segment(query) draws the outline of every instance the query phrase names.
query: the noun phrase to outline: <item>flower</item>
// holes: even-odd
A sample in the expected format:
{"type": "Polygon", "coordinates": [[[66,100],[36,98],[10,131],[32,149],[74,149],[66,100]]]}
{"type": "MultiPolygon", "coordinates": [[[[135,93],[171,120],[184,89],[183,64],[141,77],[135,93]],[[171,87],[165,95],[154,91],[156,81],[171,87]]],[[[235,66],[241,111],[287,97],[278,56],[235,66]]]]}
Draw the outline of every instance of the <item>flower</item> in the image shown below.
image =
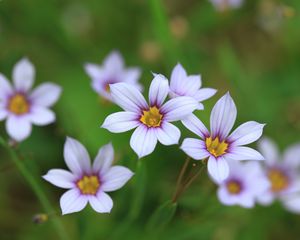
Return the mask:
{"type": "Polygon", "coordinates": [[[81,143],[74,139],[68,137],[64,147],[64,155],[65,163],[71,171],[68,171],[60,169],[53,169],[43,176],[45,180],[58,187],[70,190],[63,194],[60,200],[60,203],[62,214],[67,214],[80,211],[87,205],[88,201],[94,210],[100,213],[109,213],[113,206],[113,201],[107,193],[122,188],[128,180],[134,175],[128,168],[121,166],[111,166],[114,158],[114,152],[112,144],[108,144],[99,149],[99,151],[92,165],[87,151],[81,143]]]}
{"type": "Polygon", "coordinates": [[[25,139],[30,135],[32,128],[32,124],[43,126],[51,123],[55,121],[55,113],[48,109],[58,100],[61,93],[61,87],[52,83],[46,83],[42,84],[35,89],[31,91],[32,86],[34,82],[35,72],[34,66],[32,64],[28,59],[23,58],[14,66],[12,79],[14,86],[11,85],[4,75],[0,73],[0,120],[6,119],[6,129],[9,136],[13,139],[19,142],[25,139]]]}
{"type": "Polygon", "coordinates": [[[212,178],[217,181],[220,182],[226,179],[229,174],[229,169],[227,161],[234,160],[264,160],[263,156],[257,151],[251,148],[242,146],[256,141],[262,134],[264,124],[260,124],[254,121],[250,121],[245,123],[240,126],[233,132],[229,135],[236,119],[237,112],[235,104],[229,93],[220,98],[213,108],[210,118],[210,125],[211,131],[209,132],[202,122],[194,115],[191,115],[182,121],[185,126],[191,131],[198,135],[202,140],[191,138],[186,138],[183,142],[181,148],[185,153],[196,160],[202,160],[208,158],[208,171],[212,178]]]}
{"type": "Polygon", "coordinates": [[[171,74],[170,83],[170,95],[171,97],[186,96],[193,97],[197,102],[198,100],[199,104],[198,109],[200,110],[204,109],[203,105],[201,102],[213,96],[217,92],[215,89],[211,88],[201,88],[202,83],[200,75],[192,75],[188,76],[185,70],[179,62],[174,68],[171,74]]]}
{"type": "Polygon", "coordinates": [[[279,199],[287,209],[291,211],[291,212],[300,213],[300,173],[299,169],[300,165],[300,143],[292,145],[286,149],[282,156],[279,153],[277,147],[273,141],[268,138],[263,138],[259,143],[259,148],[266,160],[264,166],[265,174],[269,180],[271,184],[270,188],[258,197],[258,201],[263,205],[270,205],[275,199],[279,199]]]}
{"type": "Polygon", "coordinates": [[[169,92],[168,80],[162,75],[156,74],[151,84],[149,91],[149,105],[143,96],[134,86],[124,83],[117,83],[110,86],[111,90],[111,94],[115,103],[125,110],[125,111],[114,113],[107,117],[101,127],[106,129],[114,133],[124,132],[136,128],[130,140],[130,146],[137,154],[139,158],[143,157],[153,152],[158,141],[165,145],[177,144],[180,137],[180,130],[170,122],[181,120],[193,112],[197,108],[198,104],[192,97],[180,97],[172,99],[164,103],[164,102],[169,92]]]}
{"type": "Polygon", "coordinates": [[[111,97],[109,85],[114,83],[125,82],[131,84],[140,89],[141,89],[141,85],[138,82],[141,74],[141,70],[137,67],[125,68],[123,59],[121,55],[118,51],[113,51],[105,58],[102,66],[96,64],[88,63],[84,65],[85,70],[92,80],[92,88],[100,95],[107,100],[112,101],[112,97],[111,97]]]}
{"type": "Polygon", "coordinates": [[[225,11],[231,9],[239,8],[243,4],[244,0],[210,0],[210,1],[218,11],[225,11]]]}
{"type": "Polygon", "coordinates": [[[263,173],[260,165],[256,162],[248,162],[244,164],[240,163],[236,161],[229,162],[230,169],[230,173],[227,179],[218,184],[219,186],[217,194],[220,201],[225,205],[239,205],[246,208],[250,208],[254,207],[256,199],[259,195],[266,191],[270,186],[269,182],[263,173]]]}

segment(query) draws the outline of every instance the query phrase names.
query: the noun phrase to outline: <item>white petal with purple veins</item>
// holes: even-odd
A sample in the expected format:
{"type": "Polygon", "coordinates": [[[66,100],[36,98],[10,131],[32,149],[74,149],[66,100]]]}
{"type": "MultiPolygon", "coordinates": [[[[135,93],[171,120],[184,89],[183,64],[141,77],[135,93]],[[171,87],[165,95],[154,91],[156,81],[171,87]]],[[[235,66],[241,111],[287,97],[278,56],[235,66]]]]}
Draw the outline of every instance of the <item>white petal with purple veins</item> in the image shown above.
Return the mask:
{"type": "Polygon", "coordinates": [[[45,83],[43,84],[42,84],[35,89],[33,91],[30,96],[30,100],[35,104],[33,105],[37,105],[45,107],[49,107],[51,106],[57,101],[61,94],[62,89],[61,88],[61,87],[56,84],[50,83],[45,83]]]}
{"type": "Polygon", "coordinates": [[[111,95],[115,103],[121,107],[126,111],[134,112],[140,114],[142,109],[147,109],[148,105],[145,99],[142,95],[140,91],[139,91],[133,86],[127,83],[115,83],[117,84],[112,84],[110,85],[111,95]]]}
{"type": "Polygon", "coordinates": [[[186,72],[182,66],[182,65],[178,63],[174,68],[171,74],[170,83],[170,90],[176,94],[180,95],[179,94],[182,88],[182,85],[185,83],[183,82],[187,76],[186,72]]]}
{"type": "Polygon", "coordinates": [[[211,111],[210,121],[211,131],[213,138],[219,136],[222,140],[226,138],[228,135],[233,126],[236,119],[237,114],[237,110],[235,104],[232,99],[229,93],[225,94],[221,99],[220,98],[213,108],[212,113],[211,111]]]}
{"type": "Polygon", "coordinates": [[[162,75],[157,73],[151,83],[149,91],[149,98],[150,106],[155,106],[159,107],[162,105],[166,98],[169,92],[168,80],[162,75]]]}
{"type": "Polygon", "coordinates": [[[249,144],[255,141],[261,137],[263,130],[263,129],[265,125],[263,124],[258,123],[254,121],[249,121],[239,126],[228,138],[229,141],[236,146],[245,145],[249,144]]]}
{"type": "Polygon", "coordinates": [[[12,93],[12,89],[11,85],[7,79],[4,75],[0,73],[0,100],[4,101],[5,100],[6,100],[8,96],[12,93]]]}
{"type": "Polygon", "coordinates": [[[100,191],[101,192],[98,192],[96,196],[89,196],[89,202],[91,206],[96,212],[103,213],[110,213],[111,210],[113,206],[113,202],[110,196],[104,192],[100,191]]]}
{"type": "Polygon", "coordinates": [[[178,144],[179,139],[181,134],[179,129],[175,126],[172,124],[167,122],[163,122],[161,126],[162,127],[158,127],[155,129],[156,135],[159,141],[164,145],[169,145],[178,144]]]}
{"type": "Polygon", "coordinates": [[[112,166],[102,177],[102,181],[103,181],[101,189],[106,192],[114,191],[119,189],[125,185],[129,179],[133,176],[133,172],[127,168],[122,166],[112,166]]]}
{"type": "Polygon", "coordinates": [[[257,151],[249,147],[243,147],[240,146],[236,147],[232,147],[232,148],[229,153],[226,153],[225,158],[229,160],[264,160],[264,157],[257,151]]]}
{"type": "Polygon", "coordinates": [[[182,120],[183,125],[188,129],[194,133],[199,136],[203,139],[205,139],[206,136],[209,136],[209,132],[205,126],[199,118],[193,114],[189,115],[189,116],[182,120]]]}
{"type": "Polygon", "coordinates": [[[110,167],[111,166],[114,159],[114,152],[113,147],[111,143],[109,143],[100,148],[96,157],[93,163],[93,172],[100,172],[100,176],[101,175],[107,171],[110,167]]]}
{"type": "Polygon", "coordinates": [[[165,103],[161,108],[161,112],[165,114],[164,119],[165,121],[169,121],[170,122],[175,121],[182,120],[189,115],[195,110],[196,110],[198,106],[198,102],[194,99],[191,97],[187,97],[183,96],[185,97],[178,97],[170,100],[165,103]]]}
{"type": "Polygon", "coordinates": [[[19,62],[18,61],[14,67],[13,72],[13,80],[16,90],[21,91],[27,92],[32,87],[34,80],[35,75],[35,71],[34,67],[30,61],[26,58],[22,58],[19,62]]]}
{"type": "Polygon", "coordinates": [[[147,128],[146,126],[140,125],[134,132],[131,137],[130,141],[130,145],[132,149],[136,152],[139,158],[141,158],[153,152],[157,143],[157,138],[155,132],[155,130],[151,128],[147,128]]]}
{"type": "Polygon", "coordinates": [[[110,131],[111,132],[116,133],[125,132],[137,127],[138,126],[141,124],[138,119],[139,116],[135,113],[131,112],[127,112],[123,111],[125,112],[119,112],[111,114],[104,120],[104,122],[101,127],[106,129],[110,131]]]}
{"type": "Polygon", "coordinates": [[[32,126],[27,117],[24,117],[11,115],[11,116],[8,117],[6,123],[6,129],[10,137],[17,141],[22,141],[27,138],[30,134],[32,129],[32,126]]]}
{"type": "Polygon", "coordinates": [[[201,102],[210,98],[216,94],[217,90],[216,90],[212,88],[203,88],[199,90],[198,90],[193,97],[198,101],[201,102]]]}
{"type": "Polygon", "coordinates": [[[74,189],[69,190],[65,193],[64,193],[60,199],[60,204],[62,212],[63,215],[81,211],[87,204],[88,202],[88,198],[85,196],[80,194],[80,192],[78,189],[74,188],[74,189]]]}
{"type": "Polygon", "coordinates": [[[199,75],[191,75],[182,80],[182,89],[180,90],[181,95],[188,96],[194,96],[199,88],[201,87],[201,76],[199,75]]]}
{"type": "Polygon", "coordinates": [[[191,157],[196,160],[202,160],[210,156],[210,155],[206,149],[205,147],[205,143],[202,141],[198,139],[190,138],[186,138],[183,142],[181,148],[185,153],[191,157]]]}
{"type": "Polygon", "coordinates": [[[68,137],[67,138],[64,148],[64,158],[67,165],[70,170],[75,174],[80,175],[83,173],[89,174],[91,171],[91,164],[89,155],[87,151],[83,145],[78,141],[72,138],[68,137]]]}
{"type": "Polygon", "coordinates": [[[48,173],[42,177],[45,179],[45,180],[58,187],[63,188],[69,189],[75,187],[75,183],[76,177],[71,173],[65,170],[59,169],[53,169],[49,171],[48,172],[48,173]]]}
{"type": "Polygon", "coordinates": [[[217,159],[214,157],[210,157],[208,161],[207,168],[208,166],[208,172],[215,182],[219,183],[226,179],[229,175],[229,167],[227,161],[222,157],[218,157],[218,159],[217,159]]]}
{"type": "Polygon", "coordinates": [[[31,110],[31,111],[28,117],[33,124],[40,126],[48,125],[49,124],[55,122],[56,117],[55,116],[54,112],[44,107],[34,106],[31,110]]]}

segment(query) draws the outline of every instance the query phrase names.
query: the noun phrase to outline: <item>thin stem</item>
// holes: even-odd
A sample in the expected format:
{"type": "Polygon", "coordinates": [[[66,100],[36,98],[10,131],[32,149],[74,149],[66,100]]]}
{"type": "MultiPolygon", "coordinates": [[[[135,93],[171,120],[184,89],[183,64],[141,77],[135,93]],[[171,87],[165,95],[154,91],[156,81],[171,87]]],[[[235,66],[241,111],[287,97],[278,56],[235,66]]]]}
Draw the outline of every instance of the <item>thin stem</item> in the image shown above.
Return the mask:
{"type": "Polygon", "coordinates": [[[175,191],[172,198],[172,202],[175,203],[177,198],[178,192],[180,191],[181,187],[182,180],[187,169],[188,165],[190,161],[190,159],[191,158],[187,157],[182,168],[181,169],[177,180],[176,185],[175,191]]]}
{"type": "MultiPolygon", "coordinates": [[[[12,160],[28,183],[31,187],[33,191],[43,207],[47,214],[53,214],[55,211],[52,206],[39,183],[34,177],[28,170],[25,165],[19,158],[17,154],[5,141],[5,140],[0,137],[0,143],[6,148],[10,155],[12,160]]],[[[53,216],[52,221],[54,226],[56,230],[60,237],[60,239],[65,240],[69,239],[69,238],[66,233],[63,225],[59,218],[53,216]]]]}

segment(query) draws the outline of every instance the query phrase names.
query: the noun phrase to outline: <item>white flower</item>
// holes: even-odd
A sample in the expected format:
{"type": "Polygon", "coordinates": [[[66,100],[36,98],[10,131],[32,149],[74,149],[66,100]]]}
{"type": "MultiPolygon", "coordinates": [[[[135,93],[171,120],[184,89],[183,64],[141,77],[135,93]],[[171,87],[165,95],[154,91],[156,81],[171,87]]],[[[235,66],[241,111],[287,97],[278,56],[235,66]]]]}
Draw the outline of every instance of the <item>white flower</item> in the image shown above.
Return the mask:
{"type": "Polygon", "coordinates": [[[233,9],[241,7],[242,3],[243,5],[244,0],[210,0],[210,1],[218,11],[225,11],[229,9],[233,9]]]}
{"type": "Polygon", "coordinates": [[[280,155],[278,150],[274,142],[267,138],[263,138],[259,143],[259,148],[266,160],[265,163],[265,174],[268,178],[271,184],[270,188],[258,197],[259,202],[264,205],[270,205],[275,199],[279,199],[288,210],[296,213],[300,213],[300,173],[299,169],[300,165],[300,144],[295,144],[286,149],[282,156],[280,155]]]}
{"type": "Polygon", "coordinates": [[[35,72],[34,67],[28,59],[23,58],[14,66],[12,79],[14,86],[11,85],[4,75],[0,73],[0,120],[6,119],[6,129],[9,136],[17,141],[22,141],[30,135],[32,128],[32,124],[40,126],[49,124],[55,121],[55,114],[49,109],[58,99],[61,93],[61,87],[52,83],[45,83],[32,90],[31,89],[34,82],[35,72]]]}
{"type": "Polygon", "coordinates": [[[210,125],[211,131],[209,132],[205,126],[196,116],[192,115],[182,121],[185,126],[197,135],[203,140],[192,138],[188,138],[183,141],[181,148],[185,153],[196,160],[202,160],[208,158],[208,172],[215,180],[220,182],[226,179],[229,174],[229,169],[227,161],[234,160],[264,160],[263,156],[257,151],[249,147],[245,147],[243,146],[251,143],[257,140],[262,134],[264,125],[253,121],[245,122],[229,135],[230,132],[235,122],[237,114],[237,109],[229,93],[227,93],[216,103],[211,113],[210,120],[210,125]]]}
{"type": "Polygon", "coordinates": [[[65,161],[70,171],[59,169],[50,170],[43,178],[54,185],[61,188],[70,189],[65,193],[63,194],[60,200],[60,205],[62,210],[62,214],[67,214],[80,211],[87,205],[88,201],[94,210],[100,213],[109,213],[113,206],[113,201],[107,193],[122,188],[128,180],[134,175],[128,168],[121,166],[111,166],[114,158],[114,153],[112,145],[108,144],[99,149],[99,151],[92,165],[87,151],[83,145],[76,140],[71,138],[67,138],[64,149],[64,155],[65,161]]]}
{"type": "Polygon", "coordinates": [[[230,169],[230,173],[227,179],[219,184],[218,195],[219,200],[225,205],[239,205],[246,208],[250,208],[254,207],[256,198],[268,189],[270,185],[268,180],[264,175],[260,166],[257,162],[248,162],[244,164],[234,161],[229,162],[230,169]]]}
{"type": "Polygon", "coordinates": [[[202,83],[200,75],[192,75],[188,76],[185,70],[179,62],[174,68],[171,74],[170,83],[170,95],[172,98],[180,96],[186,96],[193,97],[197,102],[198,100],[199,104],[198,109],[201,110],[204,108],[202,103],[201,102],[213,96],[217,92],[215,89],[209,88],[201,88],[202,83]]]}
{"type": "Polygon", "coordinates": [[[84,68],[86,72],[92,80],[92,87],[96,92],[107,100],[112,101],[112,97],[111,97],[109,85],[114,83],[125,82],[133,85],[139,89],[143,88],[138,82],[141,74],[141,70],[137,67],[125,68],[123,59],[121,55],[118,51],[113,51],[103,60],[103,65],[99,65],[90,63],[85,64],[84,68]]]}
{"type": "Polygon", "coordinates": [[[168,80],[162,75],[156,74],[151,84],[149,91],[149,105],[145,100],[140,91],[133,86],[125,83],[118,83],[110,85],[112,97],[115,103],[122,107],[125,111],[114,113],[108,116],[102,125],[102,127],[107,129],[111,132],[116,133],[125,132],[130,130],[136,128],[130,140],[130,146],[137,154],[139,158],[146,156],[153,152],[158,141],[165,145],[177,144],[180,137],[180,130],[170,122],[181,120],[191,114],[198,107],[198,102],[190,97],[178,97],[165,102],[165,100],[169,92],[168,80]]]}

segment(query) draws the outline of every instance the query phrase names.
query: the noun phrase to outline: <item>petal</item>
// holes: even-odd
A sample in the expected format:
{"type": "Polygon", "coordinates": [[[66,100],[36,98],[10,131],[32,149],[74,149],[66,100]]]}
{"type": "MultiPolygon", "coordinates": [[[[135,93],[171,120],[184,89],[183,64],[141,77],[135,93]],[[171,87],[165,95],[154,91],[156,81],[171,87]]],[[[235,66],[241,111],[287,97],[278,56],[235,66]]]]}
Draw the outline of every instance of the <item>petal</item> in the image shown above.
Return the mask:
{"type": "Polygon", "coordinates": [[[0,105],[0,121],[4,120],[8,115],[8,114],[7,110],[3,107],[1,106],[1,102],[0,105]]]}
{"type": "Polygon", "coordinates": [[[50,83],[45,83],[43,84],[42,84],[35,89],[33,91],[31,95],[30,96],[31,101],[34,102],[35,105],[37,105],[45,107],[49,107],[51,106],[57,101],[61,94],[62,90],[62,88],[56,84],[50,83]]]}
{"type": "Polygon", "coordinates": [[[31,110],[30,115],[29,113],[29,118],[32,123],[36,125],[41,126],[47,125],[54,122],[56,118],[54,112],[44,107],[34,106],[31,110]]]}
{"type": "Polygon", "coordinates": [[[148,105],[146,101],[140,92],[133,86],[127,83],[115,83],[117,84],[112,84],[110,85],[111,95],[115,103],[121,107],[126,111],[133,112],[140,114],[143,109],[147,109],[148,105]]]}
{"type": "Polygon", "coordinates": [[[182,120],[189,115],[195,110],[196,110],[198,106],[198,102],[194,99],[191,97],[187,97],[183,96],[185,97],[179,97],[172,99],[168,101],[161,107],[161,112],[165,113],[164,120],[170,122],[175,121],[182,120]]]}
{"type": "Polygon", "coordinates": [[[85,147],[78,141],[72,138],[69,137],[68,136],[64,146],[64,158],[67,165],[70,170],[75,174],[90,173],[91,171],[91,167],[90,158],[88,153],[85,147]]]}
{"type": "Polygon", "coordinates": [[[221,140],[225,139],[228,135],[234,124],[236,118],[237,112],[237,110],[235,104],[232,99],[229,93],[225,94],[221,99],[220,98],[213,108],[212,113],[211,111],[210,121],[211,131],[213,138],[217,137],[217,136],[222,139],[221,140]]]}
{"type": "Polygon", "coordinates": [[[104,122],[101,127],[106,129],[110,131],[111,132],[116,133],[125,132],[137,127],[140,123],[138,120],[139,116],[135,113],[131,112],[123,112],[125,111],[121,112],[114,113],[108,116],[104,121],[104,122]]]}
{"type": "Polygon", "coordinates": [[[224,155],[226,159],[231,160],[264,160],[264,157],[257,151],[249,147],[243,147],[237,146],[239,147],[231,147],[233,148],[229,152],[224,155]]]}
{"type": "Polygon", "coordinates": [[[16,90],[21,91],[28,92],[26,91],[30,90],[33,84],[35,75],[35,71],[34,67],[30,61],[26,58],[24,58],[19,61],[19,63],[18,61],[14,67],[13,72],[13,80],[16,90]]]}
{"type": "Polygon", "coordinates": [[[101,192],[98,192],[97,196],[90,196],[89,198],[89,202],[91,206],[96,212],[103,213],[110,213],[111,210],[113,206],[113,202],[110,196],[104,192],[100,191],[101,192]]]}
{"type": "Polygon", "coordinates": [[[258,203],[262,205],[267,206],[271,204],[272,204],[275,199],[275,196],[270,192],[272,191],[268,191],[264,192],[265,193],[259,195],[257,198],[258,203]]]}
{"type": "Polygon", "coordinates": [[[174,68],[172,71],[170,81],[170,87],[171,91],[177,94],[177,95],[181,95],[179,94],[184,84],[185,79],[187,78],[187,74],[185,70],[179,62],[174,68]]]}
{"type": "Polygon", "coordinates": [[[28,137],[29,137],[30,134],[32,129],[32,126],[28,119],[23,117],[13,116],[9,116],[6,122],[6,130],[8,133],[10,137],[19,142],[22,141],[28,137]]]}
{"type": "Polygon", "coordinates": [[[84,68],[86,72],[89,76],[90,78],[100,80],[102,76],[104,71],[101,66],[97,64],[87,63],[84,66],[84,68]]]}
{"type": "Polygon", "coordinates": [[[121,188],[122,187],[126,184],[129,179],[133,176],[133,172],[127,168],[122,166],[113,166],[103,175],[102,180],[103,182],[102,187],[101,189],[106,192],[114,191],[121,188]]]}
{"type": "Polygon", "coordinates": [[[298,143],[296,144],[295,144],[286,149],[286,150],[283,155],[283,160],[286,164],[292,168],[298,168],[300,165],[300,144],[298,143]]]}
{"type": "Polygon", "coordinates": [[[282,201],[283,201],[283,204],[287,210],[291,211],[289,212],[298,213],[296,214],[300,213],[300,195],[298,192],[298,194],[290,196],[288,196],[284,197],[282,201]]]}
{"type": "Polygon", "coordinates": [[[7,79],[4,75],[0,73],[0,100],[5,100],[12,92],[13,91],[11,85],[7,79]]]}
{"type": "Polygon", "coordinates": [[[155,74],[155,76],[151,83],[149,91],[149,101],[151,106],[155,106],[159,107],[162,105],[166,98],[169,92],[168,80],[162,75],[160,74],[155,74]]]}
{"type": "Polygon", "coordinates": [[[124,65],[123,57],[121,56],[120,52],[116,51],[112,51],[105,59],[103,63],[104,66],[107,70],[111,72],[115,72],[123,69],[124,65]]]}
{"type": "Polygon", "coordinates": [[[205,126],[200,119],[193,114],[190,114],[189,116],[182,120],[183,125],[188,129],[194,133],[199,136],[203,139],[205,139],[208,135],[209,137],[209,132],[205,126]]]}
{"type": "Polygon", "coordinates": [[[210,157],[208,161],[208,166],[207,164],[208,170],[208,172],[213,179],[217,183],[219,183],[225,180],[229,175],[229,167],[227,161],[222,157],[220,157],[217,159],[213,157],[210,157]]]}
{"type": "Polygon", "coordinates": [[[231,142],[236,146],[244,145],[249,144],[257,140],[261,137],[265,124],[261,124],[254,121],[249,121],[239,126],[228,138],[229,142],[231,142]]]}
{"type": "Polygon", "coordinates": [[[62,212],[63,215],[81,211],[87,204],[88,202],[88,198],[85,196],[81,195],[79,190],[77,189],[73,189],[69,190],[65,193],[62,196],[60,200],[60,204],[62,212]]]}
{"type": "Polygon", "coordinates": [[[180,136],[180,131],[177,127],[172,124],[167,122],[163,122],[163,124],[159,127],[155,129],[157,131],[155,131],[158,141],[159,141],[164,145],[169,145],[178,144],[180,136]]]}
{"type": "Polygon", "coordinates": [[[280,155],[278,149],[276,145],[271,139],[265,137],[259,141],[258,146],[259,151],[260,151],[265,158],[266,162],[270,164],[273,164],[279,161],[280,155]]]}
{"type": "Polygon", "coordinates": [[[228,193],[227,189],[225,185],[221,185],[218,190],[217,193],[218,198],[221,203],[228,206],[231,206],[236,204],[236,198],[234,197],[229,193],[228,193]]]}
{"type": "Polygon", "coordinates": [[[210,98],[216,94],[217,90],[212,88],[203,88],[199,90],[198,90],[193,97],[198,101],[201,102],[210,98]]]}
{"type": "Polygon", "coordinates": [[[157,138],[154,129],[145,127],[146,126],[140,125],[134,132],[131,137],[130,142],[130,144],[131,148],[135,151],[139,158],[141,158],[153,152],[157,143],[157,138]]]}
{"type": "Polygon", "coordinates": [[[45,179],[45,180],[58,187],[63,188],[69,189],[74,187],[76,178],[73,174],[65,170],[59,169],[55,169],[48,171],[48,173],[42,177],[45,179]]]}
{"type": "Polygon", "coordinates": [[[205,144],[204,142],[198,139],[189,138],[185,138],[180,148],[188,155],[194,159],[197,160],[202,160],[206,158],[210,155],[206,149],[205,144]]]}
{"type": "Polygon", "coordinates": [[[183,82],[183,87],[181,91],[181,95],[190,96],[194,96],[197,91],[201,86],[201,76],[199,75],[189,75],[183,82]]]}
{"type": "Polygon", "coordinates": [[[100,148],[96,157],[93,164],[93,171],[96,172],[100,172],[101,175],[105,173],[110,167],[111,166],[114,159],[114,151],[113,147],[111,143],[105,145],[100,148]]]}
{"type": "Polygon", "coordinates": [[[139,79],[141,75],[141,69],[137,67],[131,67],[133,68],[128,68],[125,70],[124,71],[124,82],[126,82],[132,84],[136,84],[139,79]]]}

